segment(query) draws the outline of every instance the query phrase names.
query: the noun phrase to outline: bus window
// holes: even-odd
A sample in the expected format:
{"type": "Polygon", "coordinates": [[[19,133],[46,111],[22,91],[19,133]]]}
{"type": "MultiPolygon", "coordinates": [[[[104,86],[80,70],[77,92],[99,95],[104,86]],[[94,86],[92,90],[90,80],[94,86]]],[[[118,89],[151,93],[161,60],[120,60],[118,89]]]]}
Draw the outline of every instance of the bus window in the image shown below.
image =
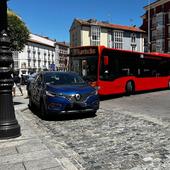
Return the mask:
{"type": "Polygon", "coordinates": [[[75,57],[71,57],[71,71],[75,71],[76,72],[80,75],[86,80],[91,81],[97,81],[97,76],[98,60],[97,56],[84,56],[86,57],[82,56],[77,56],[75,57]]]}
{"type": "Polygon", "coordinates": [[[119,67],[118,60],[117,58],[110,54],[106,56],[107,55],[105,55],[101,57],[100,72],[100,79],[103,80],[114,80],[117,76],[119,71],[119,67]]]}

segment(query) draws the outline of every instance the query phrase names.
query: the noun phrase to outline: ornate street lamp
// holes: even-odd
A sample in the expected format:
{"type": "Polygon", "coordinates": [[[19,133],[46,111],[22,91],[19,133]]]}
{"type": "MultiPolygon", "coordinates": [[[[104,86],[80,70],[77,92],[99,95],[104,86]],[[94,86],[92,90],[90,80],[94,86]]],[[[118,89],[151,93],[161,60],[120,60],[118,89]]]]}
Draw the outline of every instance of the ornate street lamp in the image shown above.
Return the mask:
{"type": "Polygon", "coordinates": [[[13,103],[12,94],[13,80],[11,76],[12,72],[12,70],[11,66],[13,63],[12,53],[9,46],[10,42],[9,38],[7,34],[7,0],[0,0],[0,139],[5,139],[17,137],[21,135],[20,131],[20,127],[17,120],[16,120],[14,108],[13,103]]]}

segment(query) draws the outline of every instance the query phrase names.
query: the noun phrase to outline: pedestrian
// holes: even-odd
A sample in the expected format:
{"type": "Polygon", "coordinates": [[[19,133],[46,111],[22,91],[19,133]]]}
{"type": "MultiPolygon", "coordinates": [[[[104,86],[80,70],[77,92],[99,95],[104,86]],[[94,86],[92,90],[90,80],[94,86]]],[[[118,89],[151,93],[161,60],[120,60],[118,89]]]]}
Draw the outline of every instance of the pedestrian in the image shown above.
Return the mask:
{"type": "Polygon", "coordinates": [[[22,96],[23,96],[23,92],[21,86],[21,79],[19,75],[20,74],[14,74],[13,78],[14,82],[13,91],[13,96],[17,95],[16,94],[16,86],[20,91],[22,96]]]}

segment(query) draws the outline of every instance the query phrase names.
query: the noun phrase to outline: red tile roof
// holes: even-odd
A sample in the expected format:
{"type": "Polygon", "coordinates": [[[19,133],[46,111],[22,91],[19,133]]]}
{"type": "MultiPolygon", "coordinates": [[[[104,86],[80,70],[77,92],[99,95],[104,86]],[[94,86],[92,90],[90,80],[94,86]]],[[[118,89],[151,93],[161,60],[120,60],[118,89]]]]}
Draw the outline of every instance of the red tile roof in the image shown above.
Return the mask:
{"type": "Polygon", "coordinates": [[[77,19],[76,19],[79,24],[84,25],[96,25],[107,28],[110,28],[122,30],[126,30],[136,32],[141,32],[145,33],[145,31],[140,29],[140,28],[132,26],[125,26],[121,25],[113,24],[107,22],[103,22],[92,19],[87,20],[77,19]]]}

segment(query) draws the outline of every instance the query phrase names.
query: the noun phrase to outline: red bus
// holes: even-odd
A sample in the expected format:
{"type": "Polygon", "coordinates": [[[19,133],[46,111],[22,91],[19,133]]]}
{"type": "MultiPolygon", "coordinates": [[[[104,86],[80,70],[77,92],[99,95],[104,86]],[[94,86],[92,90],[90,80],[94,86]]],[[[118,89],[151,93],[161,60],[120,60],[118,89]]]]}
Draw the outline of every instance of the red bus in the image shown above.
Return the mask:
{"type": "Polygon", "coordinates": [[[170,54],[152,53],[144,53],[119,49],[107,48],[103,46],[82,46],[84,47],[70,48],[70,70],[78,73],[82,76],[93,85],[98,87],[99,95],[106,95],[126,93],[127,94],[132,94],[136,92],[149,90],[166,88],[170,88],[170,54]]]}

